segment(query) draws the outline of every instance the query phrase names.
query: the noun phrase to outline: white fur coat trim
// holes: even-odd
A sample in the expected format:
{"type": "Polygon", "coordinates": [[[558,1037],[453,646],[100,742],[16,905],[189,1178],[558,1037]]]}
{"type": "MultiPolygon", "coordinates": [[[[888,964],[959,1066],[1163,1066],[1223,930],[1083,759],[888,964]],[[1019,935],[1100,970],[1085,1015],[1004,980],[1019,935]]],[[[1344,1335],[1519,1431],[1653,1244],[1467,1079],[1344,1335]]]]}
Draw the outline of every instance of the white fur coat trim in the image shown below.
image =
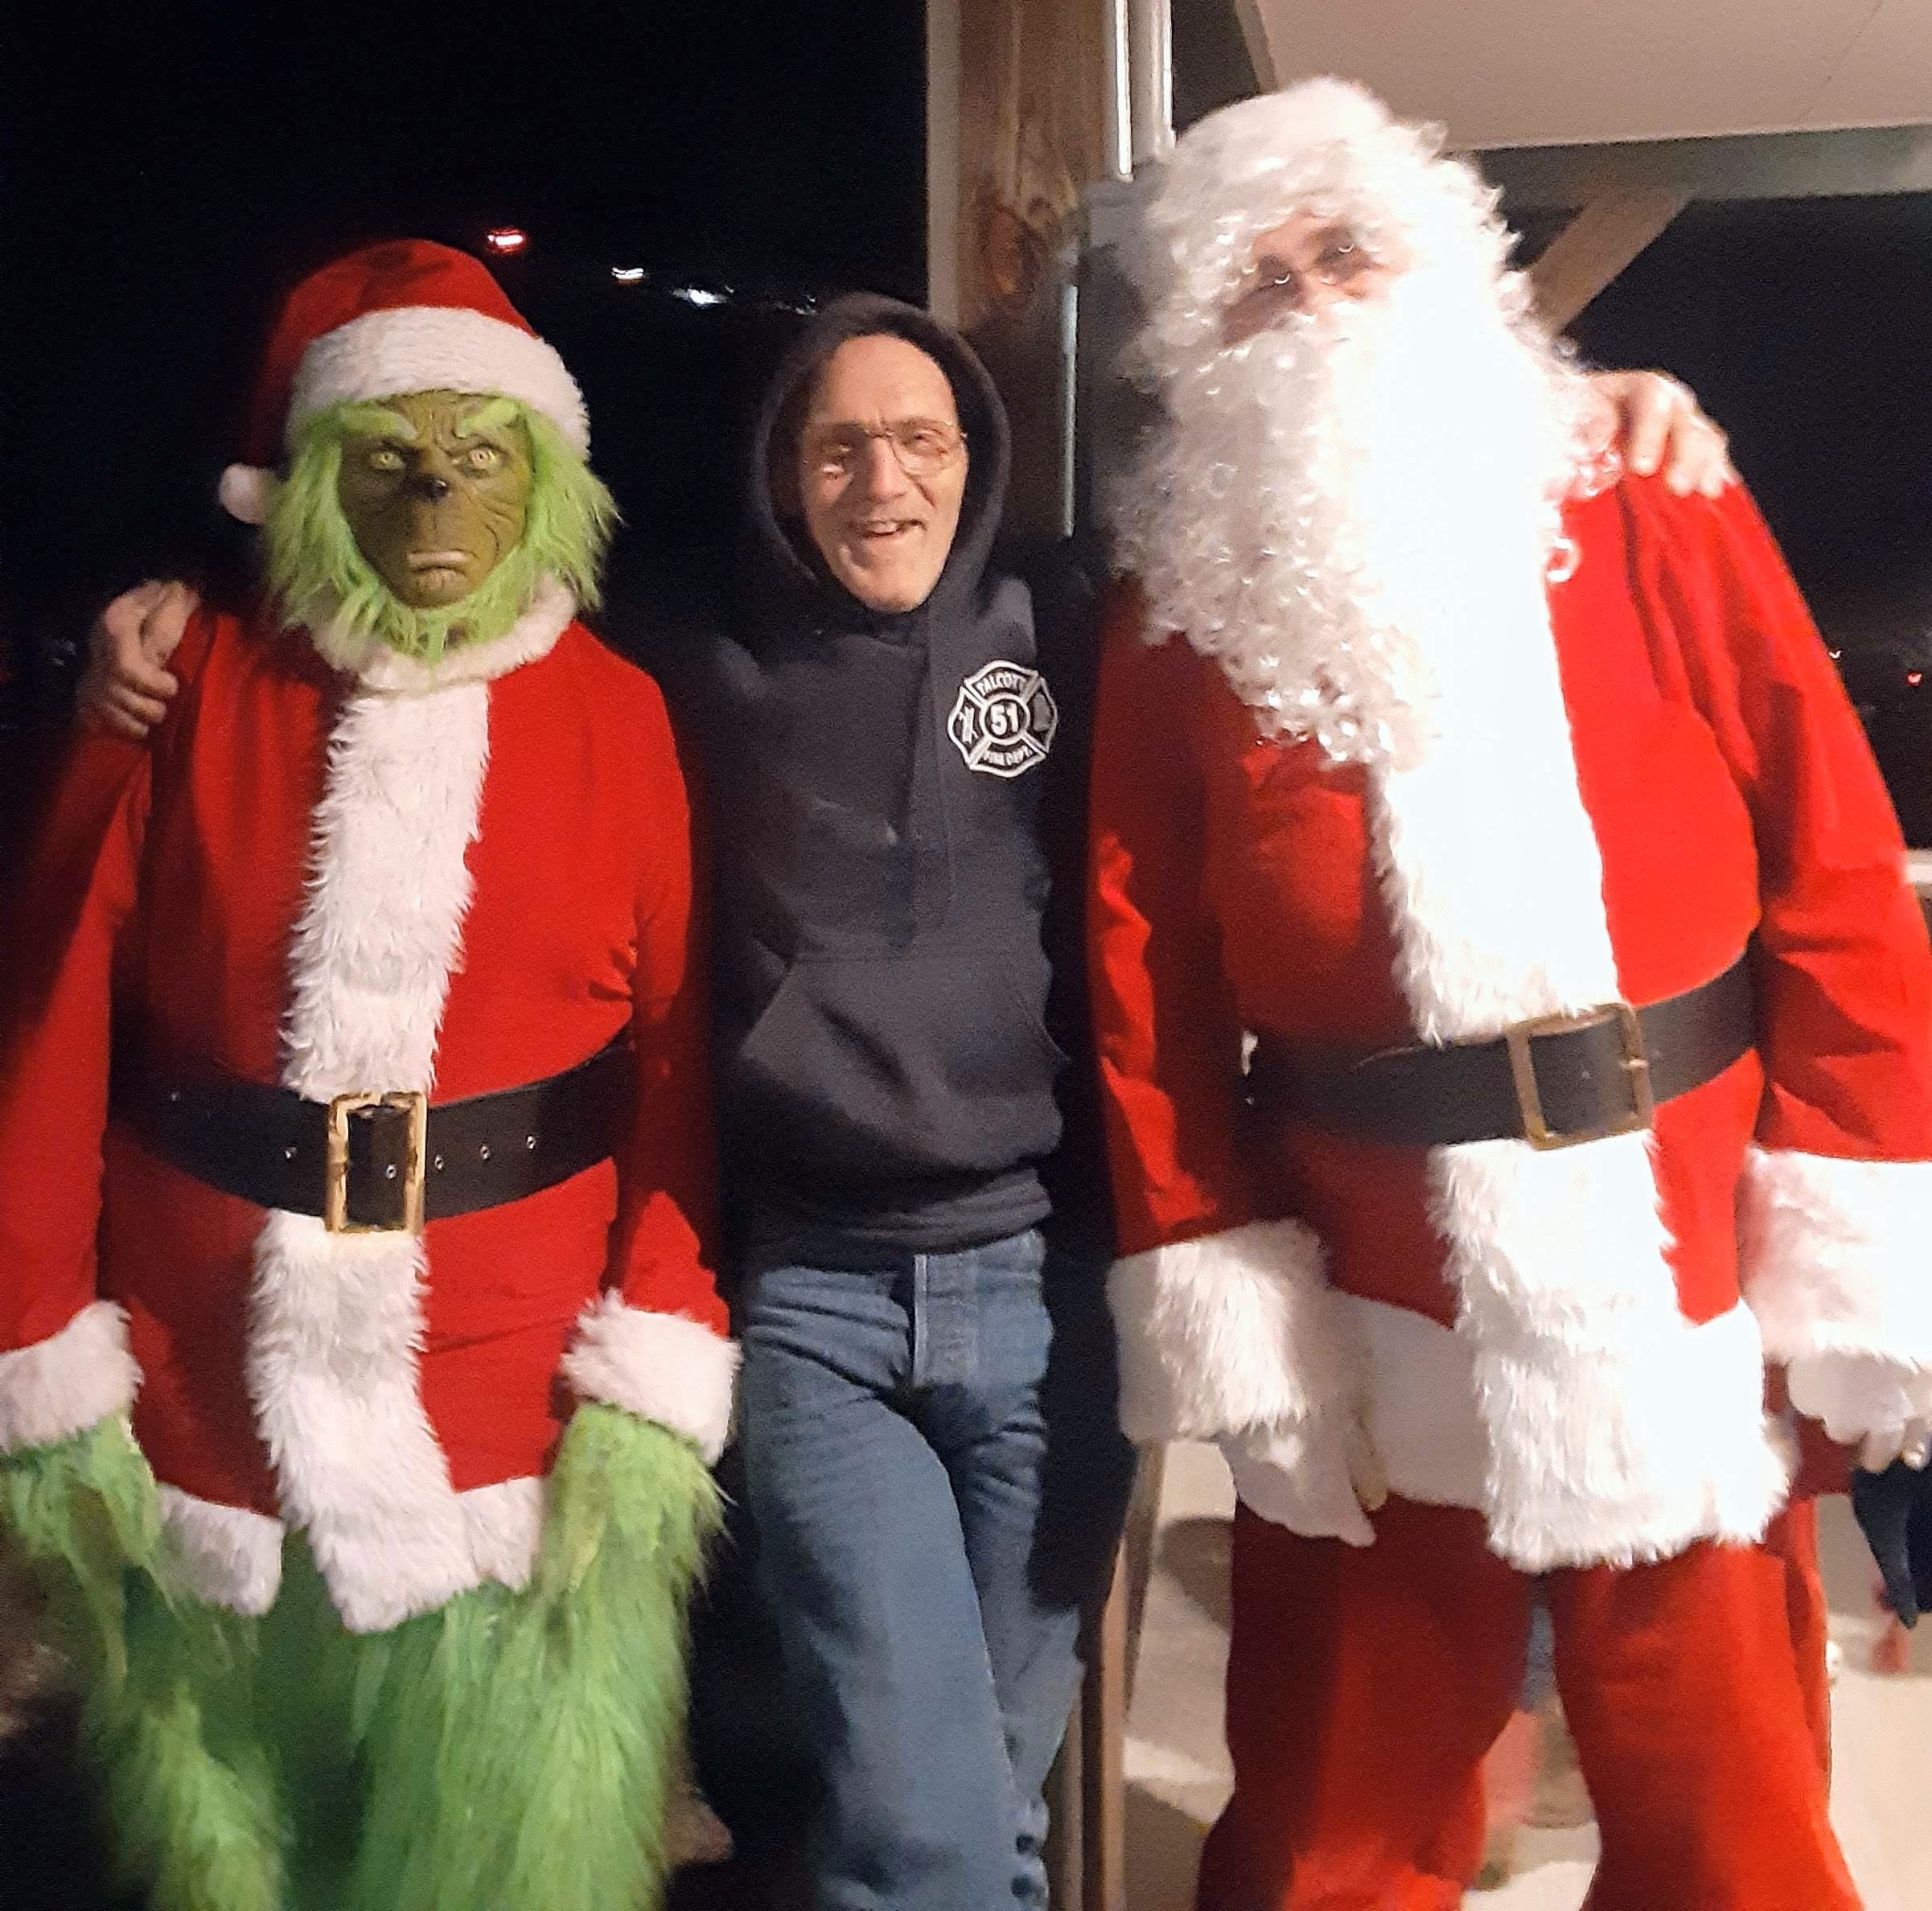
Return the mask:
{"type": "Polygon", "coordinates": [[[204,1604],[217,1605],[247,1617],[260,1617],[273,1606],[281,1584],[284,1527],[281,1521],[248,1509],[212,1502],[163,1484],[158,1488],[162,1568],[171,1585],[179,1588],[204,1604]]]}
{"type": "MultiPolygon", "coordinates": [[[[208,1501],[164,1484],[158,1489],[163,1569],[170,1583],[203,1602],[257,1617],[272,1608],[280,1588],[285,1529],[281,1521],[252,1510],[208,1501]]],[[[465,1491],[458,1496],[474,1566],[473,1585],[490,1580],[520,1591],[532,1573],[541,1543],[545,1499],[545,1482],[521,1478],[465,1491]]]]}
{"type": "MultiPolygon", "coordinates": [[[[1688,1445],[1704,1457],[1673,1482],[1673,1502],[1644,1508],[1640,1534],[1622,1547],[1606,1540],[1597,1509],[1586,1505],[1571,1528],[1505,1555],[1531,1571],[1608,1557],[1623,1562],[1675,1548],[1658,1538],[1674,1521],[1682,1532],[1748,1541],[1759,1537],[1786,1483],[1786,1447],[1761,1415],[1762,1362],[1753,1317],[1742,1305],[1698,1326],[1682,1320],[1659,1347],[1655,1389],[1667,1399],[1663,1411],[1679,1416],[1688,1445]]],[[[1486,1510],[1490,1442],[1478,1396],[1477,1356],[1468,1338],[1416,1312],[1354,1296],[1337,1296],[1352,1339],[1365,1350],[1366,1378],[1354,1410],[1391,1494],[1420,1503],[1486,1510]]],[[[1303,1489],[1269,1497],[1243,1493],[1256,1510],[1312,1538],[1336,1531],[1334,1517],[1322,1515],[1320,1492],[1303,1489]],[[1305,1502],[1317,1516],[1303,1522],[1280,1510],[1305,1502]]],[[[1346,1419],[1333,1416],[1317,1424],[1318,1440],[1294,1455],[1312,1486],[1347,1477],[1346,1419]]],[[[1586,1440],[1596,1402],[1579,1398],[1573,1424],[1586,1440]]],[[[1286,1449],[1274,1442],[1266,1457],[1279,1465],[1286,1449]]]]}
{"type": "Polygon", "coordinates": [[[370,633],[348,630],[333,621],[310,631],[310,639],[318,653],[333,667],[357,677],[368,690],[397,694],[424,694],[462,684],[486,683],[548,654],[576,614],[576,602],[570,592],[552,577],[539,582],[528,608],[507,632],[487,643],[454,645],[434,665],[400,654],[370,633]]]}
{"type": "Polygon", "coordinates": [[[129,1349],[126,1317],[119,1305],[98,1300],[84,1307],[61,1330],[33,1345],[0,1354],[0,1453],[59,1443],[76,1436],[109,1416],[126,1412],[134,1400],[142,1376],[129,1349]]]}
{"type": "Polygon", "coordinates": [[[1770,1358],[1788,1364],[1793,1404],[1848,1440],[1932,1415],[1932,1247],[1926,1238],[1932,1211],[1932,1162],[1860,1161],[1753,1149],[1749,1159],[1741,1213],[1745,1297],[1758,1318],[1770,1358]]]}
{"type": "MultiPolygon", "coordinates": [[[[318,1218],[274,1210],[257,1236],[249,1321],[249,1387],[290,1523],[302,1527],[345,1624],[354,1632],[384,1631],[477,1582],[470,1533],[417,1390],[417,1357],[425,1329],[421,1296],[427,1271],[422,1241],[402,1234],[329,1235],[318,1218]]],[[[359,692],[346,700],[331,740],[324,792],[314,817],[308,898],[292,939],[282,1083],[314,1100],[357,1090],[431,1090],[438,1029],[471,890],[465,853],[475,830],[488,753],[488,691],[468,683],[413,697],[359,692]]]]}
{"type": "Polygon", "coordinates": [[[292,382],[285,435],[291,449],[302,421],[342,401],[378,400],[413,392],[442,390],[504,396],[520,401],[546,417],[580,454],[589,449],[588,414],[579,388],[553,347],[532,334],[473,309],[421,306],[371,311],[319,337],[305,351],[292,382]]]}
{"type": "Polygon", "coordinates": [[[1124,1257],[1110,1271],[1108,1291],[1120,1342],[1121,1425],[1132,1440],[1206,1439],[1309,1420],[1346,1403],[1359,1383],[1359,1355],[1324,1276],[1322,1246],[1313,1231],[1296,1220],[1263,1221],[1124,1257]]]}
{"type": "Polygon", "coordinates": [[[719,1457],[729,1436],[739,1351],[735,1343],[689,1317],[631,1307],[613,1291],[584,1310],[563,1362],[564,1375],[580,1398],[618,1407],[689,1438],[709,1462],[719,1457]]]}
{"type": "MultiPolygon", "coordinates": [[[[1685,1334],[1646,1135],[1634,1134],[1546,1153],[1512,1140],[1435,1149],[1430,1164],[1433,1218],[1444,1239],[1489,1449],[1484,1504],[1496,1550],[1523,1568],[1664,1556],[1699,1539],[1761,1531],[1783,1490],[1753,1376],[1724,1393],[1683,1397],[1685,1334]],[[1740,1475],[1739,1442],[1765,1459],[1740,1475]]],[[[1605,1004],[1622,995],[1602,896],[1601,855],[1581,795],[1541,567],[1526,560],[1515,576],[1499,577],[1476,623],[1433,633],[1440,663],[1432,738],[1412,762],[1371,772],[1371,819],[1380,882],[1398,944],[1397,981],[1425,1040],[1490,1039],[1515,1021],[1605,1004]]]]}

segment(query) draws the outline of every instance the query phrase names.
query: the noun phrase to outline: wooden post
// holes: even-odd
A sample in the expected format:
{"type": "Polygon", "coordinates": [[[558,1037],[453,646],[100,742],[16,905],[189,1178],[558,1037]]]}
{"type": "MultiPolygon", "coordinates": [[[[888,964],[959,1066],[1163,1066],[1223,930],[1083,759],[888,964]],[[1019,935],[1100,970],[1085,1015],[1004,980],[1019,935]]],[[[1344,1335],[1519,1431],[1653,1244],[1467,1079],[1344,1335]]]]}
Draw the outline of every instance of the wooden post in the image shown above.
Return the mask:
{"type": "Polygon", "coordinates": [[[1071,307],[1083,191],[1108,172],[1108,0],[931,0],[928,6],[928,279],[935,310],[960,325],[979,351],[1001,393],[1013,425],[1013,463],[1005,516],[1009,530],[1039,537],[1063,536],[1071,529],[1071,307]]]}
{"type": "Polygon", "coordinates": [[[1687,202],[1688,195],[1674,188],[1605,193],[1588,201],[1527,269],[1541,314],[1553,331],[1561,331],[1665,228],[1687,202]]]}

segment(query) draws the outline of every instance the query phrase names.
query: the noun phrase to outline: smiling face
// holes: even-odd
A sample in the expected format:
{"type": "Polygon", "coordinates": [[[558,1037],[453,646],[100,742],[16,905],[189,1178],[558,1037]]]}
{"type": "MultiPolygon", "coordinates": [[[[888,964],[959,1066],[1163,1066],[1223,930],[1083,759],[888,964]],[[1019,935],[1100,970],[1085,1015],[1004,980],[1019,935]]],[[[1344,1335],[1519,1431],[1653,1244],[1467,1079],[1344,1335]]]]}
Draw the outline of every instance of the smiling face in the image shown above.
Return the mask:
{"type": "Polygon", "coordinates": [[[1256,240],[1241,290],[1222,314],[1222,339],[1226,344],[1238,344],[1295,313],[1320,313],[1341,302],[1376,298],[1404,268],[1406,261],[1391,256],[1388,247],[1372,247],[1348,221],[1302,211],[1264,233],[1256,240]]]}
{"type": "Polygon", "coordinates": [[[454,603],[477,590],[524,536],[532,479],[531,450],[512,404],[504,400],[446,392],[425,392],[391,397],[359,412],[342,442],[336,495],[360,551],[396,598],[413,609],[434,610],[454,603]]]}
{"type": "Polygon", "coordinates": [[[909,341],[891,334],[849,339],[828,358],[819,375],[799,434],[795,466],[799,497],[810,536],[835,579],[864,605],[880,612],[906,612],[923,602],[939,580],[957,530],[969,462],[952,385],[939,363],[909,341]]]}

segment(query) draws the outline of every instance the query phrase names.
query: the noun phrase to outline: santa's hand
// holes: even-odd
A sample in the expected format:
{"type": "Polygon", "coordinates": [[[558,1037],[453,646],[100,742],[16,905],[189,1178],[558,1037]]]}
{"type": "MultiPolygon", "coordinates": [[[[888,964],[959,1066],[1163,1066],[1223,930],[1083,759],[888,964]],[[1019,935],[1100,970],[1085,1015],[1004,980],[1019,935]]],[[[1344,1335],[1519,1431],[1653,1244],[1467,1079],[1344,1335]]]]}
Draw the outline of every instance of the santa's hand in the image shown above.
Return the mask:
{"type": "Polygon", "coordinates": [[[1715,497],[1737,479],[1728,455],[1728,435],[1701,410],[1694,394],[1679,380],[1657,372],[1599,372],[1590,376],[1591,389],[1606,408],[1601,449],[1616,449],[1630,471],[1646,476],[1663,467],[1667,483],[1675,493],[1715,497]]]}
{"type": "Polygon", "coordinates": [[[1368,1546],[1375,1536],[1364,1511],[1377,1510],[1388,1497],[1386,1475],[1366,1429],[1354,1415],[1338,1415],[1316,1423],[1305,1420],[1223,1436],[1218,1443],[1231,1470],[1238,1498],[1254,1513],[1303,1537],[1339,1539],[1351,1545],[1368,1546]]]}
{"type": "Polygon", "coordinates": [[[1898,1461],[1914,1472],[1924,1470],[1932,1453],[1932,1418],[1928,1416],[1868,1433],[1860,1445],[1858,1465],[1868,1473],[1882,1473],[1898,1461]]]}
{"type": "Polygon", "coordinates": [[[84,720],[139,741],[164,717],[179,684],[164,665],[178,646],[199,600],[192,589],[179,582],[149,582],[122,594],[106,607],[89,632],[88,664],[78,689],[79,709],[84,720]]]}

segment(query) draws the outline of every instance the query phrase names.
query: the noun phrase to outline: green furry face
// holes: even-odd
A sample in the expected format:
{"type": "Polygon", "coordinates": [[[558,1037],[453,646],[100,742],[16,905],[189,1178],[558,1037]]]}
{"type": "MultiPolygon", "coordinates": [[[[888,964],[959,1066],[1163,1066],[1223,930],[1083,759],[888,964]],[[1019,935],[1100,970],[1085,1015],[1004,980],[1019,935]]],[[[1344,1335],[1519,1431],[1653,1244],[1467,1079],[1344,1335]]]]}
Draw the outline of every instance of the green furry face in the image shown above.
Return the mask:
{"type": "Polygon", "coordinates": [[[543,577],[553,576],[587,606],[597,603],[597,573],[616,512],[610,495],[546,417],[512,399],[430,392],[335,407],[306,421],[298,435],[287,478],[274,488],[265,527],[268,577],[289,622],[374,638],[401,654],[434,664],[450,646],[487,643],[505,633],[527,607],[543,577]]]}

